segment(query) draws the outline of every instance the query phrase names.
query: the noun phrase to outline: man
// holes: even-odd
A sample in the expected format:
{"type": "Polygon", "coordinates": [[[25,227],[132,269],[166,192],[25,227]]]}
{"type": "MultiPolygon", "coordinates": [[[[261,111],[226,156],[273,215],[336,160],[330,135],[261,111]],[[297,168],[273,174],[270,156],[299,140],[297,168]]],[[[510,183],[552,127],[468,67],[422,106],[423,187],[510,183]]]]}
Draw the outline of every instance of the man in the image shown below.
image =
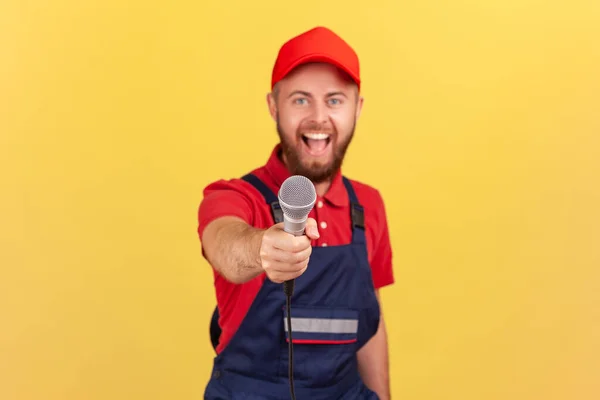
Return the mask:
{"type": "Polygon", "coordinates": [[[383,200],[376,189],[341,175],[342,160],[353,136],[363,103],[360,93],[359,60],[353,49],[331,30],[318,26],[291,39],[280,48],[272,74],[272,91],[267,96],[268,109],[275,122],[280,139],[266,164],[240,179],[220,180],[207,186],[200,206],[198,231],[204,255],[214,269],[218,325],[213,327],[217,355],[205,399],[277,399],[290,398],[285,297],[281,282],[295,278],[295,288],[291,303],[294,385],[298,399],[390,399],[386,329],[379,304],[379,288],[393,283],[392,254],[383,200]],[[296,237],[285,232],[276,205],[280,185],[291,175],[304,175],[314,183],[318,199],[308,219],[304,236],[296,237]]]}

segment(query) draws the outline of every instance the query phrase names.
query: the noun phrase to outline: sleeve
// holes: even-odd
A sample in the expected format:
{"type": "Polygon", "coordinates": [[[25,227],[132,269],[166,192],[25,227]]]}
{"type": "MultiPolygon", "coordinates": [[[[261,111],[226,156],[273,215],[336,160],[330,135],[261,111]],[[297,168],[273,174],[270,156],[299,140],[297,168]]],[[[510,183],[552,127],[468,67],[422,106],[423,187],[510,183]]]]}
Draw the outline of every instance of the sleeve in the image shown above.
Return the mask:
{"type": "Polygon", "coordinates": [[[198,210],[198,225],[197,232],[201,240],[203,231],[209,223],[217,218],[225,216],[236,216],[251,224],[253,223],[253,213],[252,202],[247,189],[237,180],[220,180],[208,185],[203,192],[203,197],[198,210]]]}
{"type": "Polygon", "coordinates": [[[371,260],[371,265],[374,287],[377,289],[394,283],[394,279],[392,257],[392,249],[384,202],[379,192],[376,192],[375,213],[375,223],[373,235],[374,240],[372,249],[373,253],[371,260]]]}

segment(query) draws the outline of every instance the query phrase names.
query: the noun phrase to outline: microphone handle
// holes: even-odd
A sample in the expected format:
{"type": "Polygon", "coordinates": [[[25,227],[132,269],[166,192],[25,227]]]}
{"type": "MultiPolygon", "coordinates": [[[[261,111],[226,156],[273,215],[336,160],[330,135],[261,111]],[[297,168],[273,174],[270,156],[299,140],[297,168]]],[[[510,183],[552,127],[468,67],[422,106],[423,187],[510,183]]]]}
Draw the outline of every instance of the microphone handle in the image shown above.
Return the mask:
{"type": "Polygon", "coordinates": [[[307,219],[297,220],[289,218],[284,215],[284,231],[291,234],[295,236],[300,236],[304,235],[305,228],[307,219]]]}
{"type": "MultiPolygon", "coordinates": [[[[300,236],[304,235],[305,228],[306,224],[306,219],[297,220],[287,217],[284,213],[284,231],[291,234],[295,236],[300,236]]],[[[284,282],[284,292],[286,296],[291,297],[293,293],[294,289],[294,285],[295,281],[293,279],[284,282]]]]}

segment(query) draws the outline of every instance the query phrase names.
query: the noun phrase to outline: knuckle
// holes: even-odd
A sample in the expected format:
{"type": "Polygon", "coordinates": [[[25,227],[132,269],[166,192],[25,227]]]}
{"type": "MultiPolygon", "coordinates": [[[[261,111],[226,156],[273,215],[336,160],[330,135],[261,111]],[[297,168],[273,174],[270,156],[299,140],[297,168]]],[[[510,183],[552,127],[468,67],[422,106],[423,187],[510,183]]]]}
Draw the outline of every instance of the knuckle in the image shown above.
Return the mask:
{"type": "Polygon", "coordinates": [[[302,269],[294,274],[295,279],[296,278],[300,276],[306,271],[306,267],[302,269]]]}
{"type": "Polygon", "coordinates": [[[308,268],[309,264],[309,260],[307,259],[303,265],[303,267],[302,271],[304,271],[308,268]]]}
{"type": "Polygon", "coordinates": [[[304,261],[306,257],[305,258],[305,254],[301,253],[296,253],[295,255],[294,253],[293,259],[295,263],[300,263],[304,261]]]}
{"type": "Polygon", "coordinates": [[[300,251],[304,250],[306,246],[306,241],[303,239],[307,239],[304,237],[301,238],[301,240],[296,241],[295,246],[295,251],[299,252],[300,251]]]}
{"type": "Polygon", "coordinates": [[[280,247],[286,251],[293,251],[295,243],[293,239],[293,238],[284,237],[281,241],[281,245],[280,247]]]}
{"type": "Polygon", "coordinates": [[[296,252],[300,249],[300,243],[298,241],[294,240],[290,245],[291,251],[296,252]]]}
{"type": "Polygon", "coordinates": [[[306,269],[308,265],[308,260],[302,260],[294,265],[294,272],[298,272],[302,271],[306,269]]]}

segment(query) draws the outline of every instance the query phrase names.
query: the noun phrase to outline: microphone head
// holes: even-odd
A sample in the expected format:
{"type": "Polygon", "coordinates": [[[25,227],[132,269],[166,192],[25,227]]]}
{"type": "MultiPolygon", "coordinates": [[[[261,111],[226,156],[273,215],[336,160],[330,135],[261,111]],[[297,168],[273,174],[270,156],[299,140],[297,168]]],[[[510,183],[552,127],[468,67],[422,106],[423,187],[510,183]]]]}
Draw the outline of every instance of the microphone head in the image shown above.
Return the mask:
{"type": "Polygon", "coordinates": [[[306,219],[313,207],[316,201],[316,191],[312,182],[306,177],[299,175],[293,175],[286,179],[279,190],[278,197],[281,208],[285,216],[294,220],[301,220],[306,219]]]}

